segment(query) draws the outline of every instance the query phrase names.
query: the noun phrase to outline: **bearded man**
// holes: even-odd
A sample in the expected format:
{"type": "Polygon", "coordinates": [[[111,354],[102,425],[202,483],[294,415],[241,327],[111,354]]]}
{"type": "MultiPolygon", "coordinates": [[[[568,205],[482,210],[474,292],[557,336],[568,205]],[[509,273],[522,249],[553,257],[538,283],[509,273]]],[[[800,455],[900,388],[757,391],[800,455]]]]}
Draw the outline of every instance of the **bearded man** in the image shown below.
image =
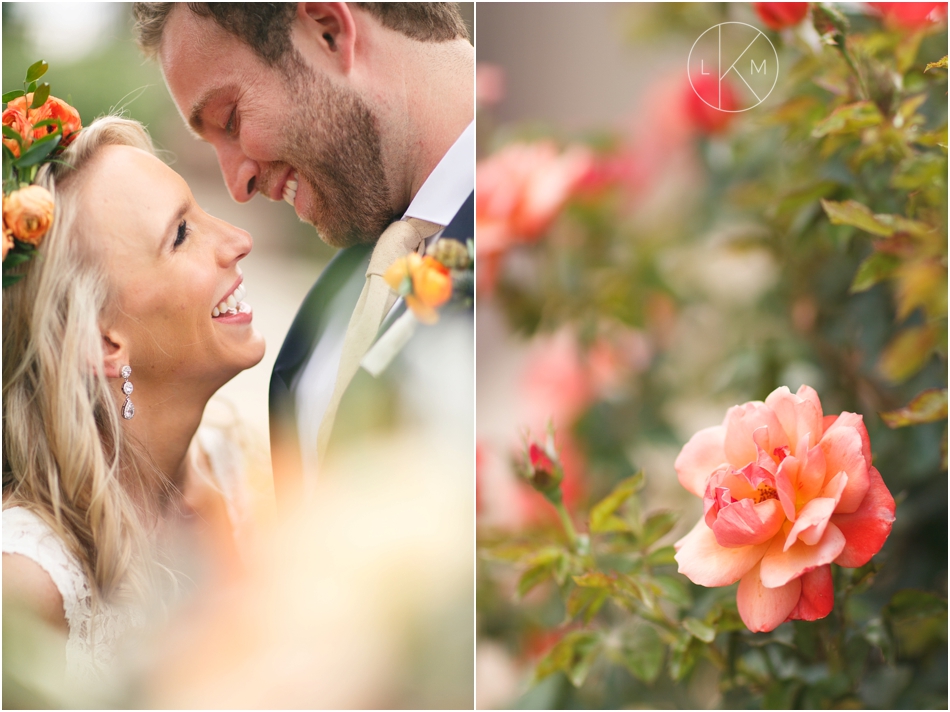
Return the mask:
{"type": "MultiPolygon", "coordinates": [[[[471,239],[474,235],[474,49],[455,3],[135,3],[137,40],[145,53],[159,61],[171,95],[190,129],[214,148],[229,192],[238,203],[260,194],[272,200],[285,200],[331,246],[342,248],[318,279],[297,315],[277,359],[270,390],[272,459],[278,498],[290,501],[316,481],[325,457],[338,410],[346,411],[345,395],[361,364],[373,372],[383,369],[392,355],[367,354],[379,334],[390,334],[388,350],[394,352],[409,339],[413,321],[381,280],[389,265],[411,252],[424,253],[439,238],[471,239]]],[[[470,399],[473,373],[458,374],[469,382],[466,391],[470,399]]]]}

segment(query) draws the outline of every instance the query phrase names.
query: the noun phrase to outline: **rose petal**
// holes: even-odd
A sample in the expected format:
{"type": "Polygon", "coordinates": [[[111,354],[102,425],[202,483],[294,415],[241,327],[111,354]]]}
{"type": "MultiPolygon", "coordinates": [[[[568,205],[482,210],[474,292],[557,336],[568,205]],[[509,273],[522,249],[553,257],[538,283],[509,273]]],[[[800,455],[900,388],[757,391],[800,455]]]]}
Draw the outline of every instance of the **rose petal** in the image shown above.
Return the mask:
{"type": "Polygon", "coordinates": [[[833,498],[816,498],[806,504],[799,513],[798,517],[787,536],[784,546],[786,553],[798,539],[810,546],[814,546],[821,540],[834,509],[836,502],[833,498]]]}
{"type": "Polygon", "coordinates": [[[848,481],[836,509],[839,513],[850,513],[856,510],[867,493],[869,485],[868,469],[870,462],[863,456],[861,435],[854,426],[839,427],[837,425],[825,433],[820,442],[826,460],[825,483],[831,480],[834,476],[843,471],[847,473],[848,481]]]}
{"type": "Polygon", "coordinates": [[[722,546],[731,548],[761,544],[770,540],[778,532],[785,520],[785,515],[778,501],[771,499],[756,503],[749,499],[742,499],[721,509],[712,527],[717,542],[722,546]]]}
{"type": "Polygon", "coordinates": [[[738,613],[750,632],[769,632],[785,621],[794,610],[801,596],[802,585],[800,579],[793,579],[783,586],[775,588],[764,587],[760,577],[760,568],[758,564],[743,576],[738,587],[737,598],[738,613]]]}
{"type": "Polygon", "coordinates": [[[798,472],[798,479],[796,485],[796,507],[801,507],[820,493],[824,484],[827,466],[823,450],[817,445],[809,450],[798,472]]]}
{"type": "Polygon", "coordinates": [[[862,442],[862,453],[869,467],[872,462],[872,457],[869,436],[861,415],[849,412],[843,412],[838,416],[825,416],[825,435],[830,430],[841,428],[853,428],[857,430],[862,442]]]}
{"type": "Polygon", "coordinates": [[[788,616],[788,620],[800,620],[813,621],[827,616],[832,610],[834,603],[834,590],[830,565],[825,565],[808,572],[798,579],[801,583],[801,596],[796,606],[788,616]]]}
{"type": "Polygon", "coordinates": [[[724,426],[715,426],[698,431],[686,444],[674,462],[674,466],[680,482],[687,490],[700,497],[704,496],[708,479],[714,471],[727,461],[723,446],[725,431],[724,426]]]}
{"type": "Polygon", "coordinates": [[[788,520],[793,522],[797,519],[796,506],[796,495],[794,482],[797,481],[801,463],[793,456],[788,456],[783,460],[775,474],[775,483],[780,503],[788,520]]]}
{"type": "MultiPolygon", "coordinates": [[[[780,387],[774,391],[767,397],[765,402],[773,411],[786,434],[789,444],[798,446],[801,439],[807,435],[809,448],[815,445],[821,437],[823,432],[821,407],[813,390],[808,387],[799,388],[798,394],[792,394],[787,387],[780,387]],[[814,393],[814,401],[809,397],[814,393]]],[[[793,454],[801,455],[797,449],[793,454]]]]}
{"type": "Polygon", "coordinates": [[[724,448],[727,460],[737,469],[757,460],[757,449],[752,435],[758,427],[766,426],[769,438],[767,444],[763,443],[763,449],[770,453],[777,448],[788,445],[787,437],[773,411],[759,400],[732,407],[728,410],[724,423],[725,431],[724,448]]]}
{"type": "Polygon", "coordinates": [[[831,563],[841,552],[845,545],[845,537],[834,523],[829,522],[820,541],[814,547],[797,540],[788,550],[784,550],[784,538],[779,535],[773,539],[768,550],[762,558],[760,574],[764,585],[769,588],[777,588],[800,576],[804,573],[820,566],[831,563]]]}
{"type": "Polygon", "coordinates": [[[697,584],[709,587],[714,587],[730,585],[739,579],[760,560],[769,547],[769,543],[731,548],[723,547],[718,543],[712,531],[701,518],[691,531],[674,545],[677,550],[675,558],[679,565],[678,571],[697,584]]]}
{"type": "Polygon", "coordinates": [[[864,565],[881,549],[891,530],[895,515],[895,503],[878,470],[871,466],[870,471],[870,487],[864,500],[855,513],[845,514],[836,513],[832,516],[831,523],[840,529],[846,540],[845,547],[834,562],[845,567],[859,567],[864,565]]]}

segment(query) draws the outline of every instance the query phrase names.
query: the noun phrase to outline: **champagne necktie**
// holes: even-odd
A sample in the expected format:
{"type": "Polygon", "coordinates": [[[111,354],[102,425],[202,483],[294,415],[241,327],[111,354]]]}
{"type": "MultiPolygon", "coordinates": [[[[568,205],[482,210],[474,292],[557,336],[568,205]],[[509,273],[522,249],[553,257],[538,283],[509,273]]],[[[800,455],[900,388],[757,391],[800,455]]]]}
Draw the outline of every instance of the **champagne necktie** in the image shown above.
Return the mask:
{"type": "Polygon", "coordinates": [[[320,425],[318,433],[317,452],[320,463],[324,459],[338,408],[344,393],[358,369],[361,360],[375,339],[382,321],[395,303],[397,296],[383,278],[384,273],[394,263],[412,252],[424,249],[425,239],[441,230],[443,226],[414,218],[393,222],[382,234],[372,253],[366,275],[366,281],[349,323],[343,344],[338,372],[333,393],[320,425]]]}

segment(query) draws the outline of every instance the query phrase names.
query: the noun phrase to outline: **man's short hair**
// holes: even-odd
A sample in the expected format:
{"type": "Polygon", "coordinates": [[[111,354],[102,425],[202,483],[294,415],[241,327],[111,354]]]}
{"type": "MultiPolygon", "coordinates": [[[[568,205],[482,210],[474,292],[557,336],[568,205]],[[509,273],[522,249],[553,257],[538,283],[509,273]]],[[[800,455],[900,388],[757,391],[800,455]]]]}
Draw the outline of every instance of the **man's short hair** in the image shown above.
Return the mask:
{"type": "MultiPolygon", "coordinates": [[[[290,27],[296,14],[296,3],[236,3],[188,2],[186,7],[198,16],[211,18],[221,27],[245,43],[269,65],[279,65],[291,49],[290,27]]],[[[418,41],[439,42],[451,40],[460,37],[468,39],[469,35],[456,3],[399,2],[357,2],[357,6],[374,16],[382,25],[418,41]]],[[[141,49],[149,58],[157,56],[168,16],[177,3],[169,2],[135,2],[133,8],[136,38],[141,49]]]]}

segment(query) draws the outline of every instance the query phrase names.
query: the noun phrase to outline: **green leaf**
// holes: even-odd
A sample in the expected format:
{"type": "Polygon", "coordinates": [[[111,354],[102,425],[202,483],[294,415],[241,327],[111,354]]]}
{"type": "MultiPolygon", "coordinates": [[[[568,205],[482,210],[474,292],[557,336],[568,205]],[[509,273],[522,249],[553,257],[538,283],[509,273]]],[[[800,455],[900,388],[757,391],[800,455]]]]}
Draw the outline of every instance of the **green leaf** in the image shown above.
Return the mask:
{"type": "Polygon", "coordinates": [[[573,619],[585,610],[584,622],[589,623],[603,605],[609,594],[609,590],[602,588],[594,588],[576,587],[571,591],[566,604],[566,610],[569,621],[573,619]]]}
{"type": "Polygon", "coordinates": [[[667,576],[656,576],[651,580],[658,593],[662,598],[671,602],[681,608],[687,608],[692,604],[692,600],[689,590],[681,577],[667,576]]]}
{"type": "Polygon", "coordinates": [[[819,138],[830,135],[856,133],[866,128],[879,125],[883,121],[883,117],[875,104],[870,101],[863,101],[846,105],[837,108],[831,114],[816,125],[812,132],[812,137],[819,138]]]}
{"type": "Polygon", "coordinates": [[[933,422],[946,419],[948,415],[948,390],[944,389],[928,389],[916,395],[907,406],[891,411],[881,412],[880,416],[887,426],[893,429],[912,425],[933,422]]]}
{"type": "Polygon", "coordinates": [[[876,284],[892,277],[902,262],[897,256],[881,252],[874,252],[860,264],[849,290],[852,294],[866,291],[876,284]]]}
{"type": "Polygon", "coordinates": [[[535,681],[538,681],[556,672],[561,671],[565,673],[572,684],[578,687],[583,684],[589,670],[600,651],[599,636],[595,633],[588,631],[574,631],[569,633],[553,647],[551,651],[540,661],[535,671],[535,681]]]}
{"type": "Polygon", "coordinates": [[[948,69],[948,57],[945,55],[944,57],[936,62],[932,62],[927,64],[924,70],[926,72],[932,69],[941,68],[948,69]]]}
{"type": "Polygon", "coordinates": [[[644,481],[644,473],[640,471],[632,476],[621,481],[608,496],[599,502],[591,509],[590,518],[590,531],[594,533],[601,533],[613,531],[629,531],[629,526],[618,517],[614,516],[617,510],[631,497],[643,487],[644,481]]]}
{"type": "Polygon", "coordinates": [[[20,158],[15,161],[16,167],[21,168],[37,165],[47,158],[56,148],[59,144],[62,138],[61,134],[53,134],[34,142],[27,151],[22,154],[20,158]]]}
{"type": "Polygon", "coordinates": [[[2,127],[2,132],[3,136],[9,139],[16,140],[22,147],[22,138],[20,134],[10,126],[4,125],[2,127]]]}
{"type": "Polygon", "coordinates": [[[528,569],[523,573],[518,582],[517,587],[517,595],[519,599],[524,598],[529,592],[542,583],[553,574],[553,567],[550,563],[545,565],[535,566],[528,569]]]}
{"type": "Polygon", "coordinates": [[[572,577],[575,583],[580,587],[597,588],[611,588],[613,584],[613,579],[601,572],[589,572],[582,575],[572,577]]]}
{"type": "Polygon", "coordinates": [[[536,550],[529,546],[505,543],[494,546],[486,547],[480,551],[483,558],[491,560],[516,563],[529,558],[536,553],[536,550]]]}
{"type": "Polygon", "coordinates": [[[696,661],[698,647],[693,636],[688,634],[680,636],[671,648],[671,653],[668,668],[671,679],[675,682],[681,680],[689,674],[693,667],[696,661]]]}
{"type": "Polygon", "coordinates": [[[43,83],[37,87],[33,95],[32,103],[30,108],[35,109],[41,107],[47,100],[50,94],[50,87],[49,83],[43,83]]]}
{"type": "Polygon", "coordinates": [[[9,275],[4,274],[2,277],[2,288],[5,288],[14,284],[20,280],[25,276],[21,274],[9,275]]]}
{"type": "Polygon", "coordinates": [[[716,632],[713,628],[693,617],[687,617],[682,622],[683,627],[694,637],[705,643],[711,643],[715,638],[716,632]]]}
{"type": "Polygon", "coordinates": [[[647,563],[652,566],[658,566],[669,565],[675,563],[675,547],[671,546],[665,546],[655,550],[648,555],[646,559],[647,563]]]}
{"type": "Polygon", "coordinates": [[[2,102],[7,103],[11,101],[25,95],[24,91],[20,90],[13,90],[2,95],[2,102]]]}
{"type": "Polygon", "coordinates": [[[891,236],[895,230],[877,220],[868,208],[862,204],[852,200],[838,202],[821,199],[821,203],[831,223],[837,225],[850,225],[871,233],[887,237],[891,236]]]}
{"type": "Polygon", "coordinates": [[[24,252],[9,252],[3,263],[4,268],[11,268],[27,262],[33,257],[32,253],[24,252]]]}
{"type": "Polygon", "coordinates": [[[936,344],[936,336],[933,328],[928,325],[905,328],[887,344],[878,361],[878,369],[880,373],[893,383],[902,383],[918,372],[929,360],[933,349],[936,344]]]}
{"type": "Polygon", "coordinates": [[[802,688],[802,682],[794,679],[789,679],[785,680],[777,680],[771,683],[766,690],[763,699],[762,705],[763,709],[785,710],[790,709],[796,709],[795,701],[802,688]]]}
{"type": "Polygon", "coordinates": [[[37,80],[45,74],[49,67],[48,63],[44,60],[39,60],[30,66],[27,70],[24,82],[29,83],[37,80]]]}
{"type": "Polygon", "coordinates": [[[665,649],[659,634],[651,625],[641,624],[628,636],[623,639],[621,653],[625,666],[634,677],[647,684],[652,684],[657,678],[661,670],[665,653],[665,649]]]}
{"type": "Polygon", "coordinates": [[[36,90],[37,84],[36,80],[30,83],[26,89],[26,93],[28,94],[32,93],[36,90]]]}
{"type": "Polygon", "coordinates": [[[671,511],[660,511],[649,516],[644,525],[641,543],[644,546],[649,546],[667,534],[675,525],[678,518],[678,514],[671,511]]]}

